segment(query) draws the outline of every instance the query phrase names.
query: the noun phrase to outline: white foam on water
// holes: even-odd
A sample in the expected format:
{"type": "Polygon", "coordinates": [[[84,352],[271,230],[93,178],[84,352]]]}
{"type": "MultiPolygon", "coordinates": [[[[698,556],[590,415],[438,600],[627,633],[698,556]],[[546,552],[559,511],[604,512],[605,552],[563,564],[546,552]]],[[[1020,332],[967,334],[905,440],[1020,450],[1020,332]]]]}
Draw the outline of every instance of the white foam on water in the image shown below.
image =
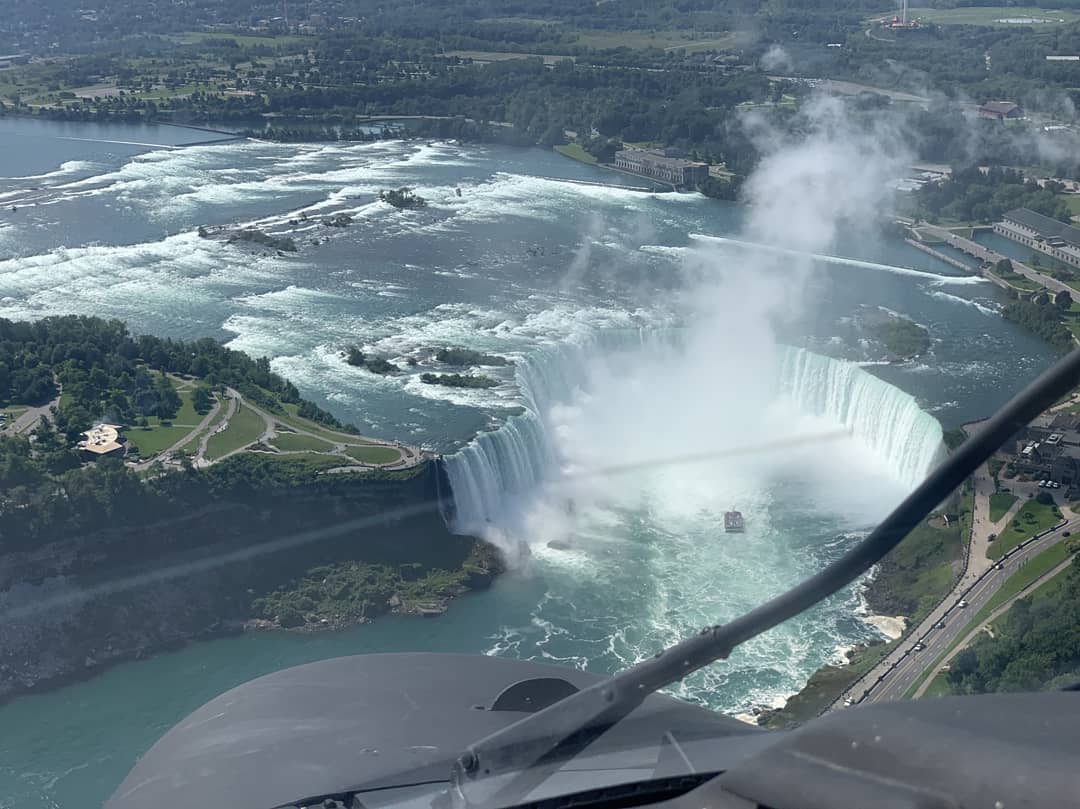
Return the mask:
{"type": "Polygon", "coordinates": [[[453,212],[457,220],[473,222],[486,222],[499,221],[508,216],[555,221],[565,216],[569,207],[573,209],[583,208],[591,203],[600,203],[633,211],[641,210],[652,201],[665,198],[670,195],[635,191],[612,186],[590,185],[528,175],[497,172],[488,182],[466,188],[459,198],[451,187],[430,202],[433,206],[453,212]]]}
{"type": "Polygon", "coordinates": [[[932,290],[927,293],[935,299],[943,300],[968,306],[976,309],[984,314],[992,316],[1000,314],[999,309],[994,308],[978,301],[944,292],[940,290],[932,290]]]}
{"type": "Polygon", "coordinates": [[[57,169],[45,173],[28,175],[19,175],[0,177],[0,180],[15,180],[19,181],[34,180],[52,180],[66,177],[84,171],[91,171],[99,167],[100,163],[84,160],[71,160],[63,162],[57,169]]]}
{"type": "Polygon", "coordinates": [[[691,233],[690,238],[699,241],[704,241],[779,254],[811,259],[827,263],[886,272],[925,279],[936,284],[968,285],[988,283],[987,279],[977,276],[950,276],[920,270],[844,257],[798,251],[771,245],[723,237],[691,233]]]}
{"type": "MultiPolygon", "coordinates": [[[[534,549],[532,561],[556,593],[537,607],[532,618],[564,629],[575,626],[572,638],[535,636],[525,627],[497,638],[490,652],[573,658],[606,671],[640,661],[703,623],[727,620],[791,585],[855,540],[841,539],[816,549],[792,550],[790,528],[773,526],[777,495],[790,502],[792,472],[817,513],[829,514],[833,520],[871,520],[880,516],[883,498],[898,498],[940,451],[941,428],[909,396],[849,364],[797,350],[782,351],[774,405],[760,410],[758,426],[740,423],[736,434],[724,429],[717,412],[716,436],[695,427],[693,447],[684,447],[667,411],[661,416],[670,429],[662,432],[643,420],[639,434],[629,434],[621,427],[627,411],[642,407],[646,389],[678,390],[679,379],[665,377],[667,347],[628,355],[629,364],[597,365],[585,334],[573,340],[525,357],[515,369],[528,411],[447,459],[461,528],[492,535],[513,552],[514,537],[527,537],[534,549]],[[852,431],[852,439],[824,448],[789,449],[777,457],[657,468],[655,458],[736,440],[815,433],[841,425],[852,431]],[[654,463],[610,481],[563,480],[565,470],[601,468],[639,457],[654,463]],[[724,510],[736,506],[747,515],[750,531],[734,538],[717,532],[724,510]],[[546,547],[552,539],[568,541],[569,551],[546,547]],[[604,600],[595,596],[595,582],[603,581],[604,600]],[[576,623],[588,614],[593,628],[576,623]],[[655,433],[659,443],[640,440],[655,433]]],[[[840,594],[825,613],[798,617],[790,626],[744,645],[732,659],[673,687],[676,694],[717,706],[718,695],[734,695],[744,706],[780,702],[813,670],[859,637],[858,625],[842,623],[858,604],[855,594],[840,594]]],[[[641,343],[643,333],[623,330],[624,340],[641,343]]],[[[538,313],[529,325],[546,322],[538,313]]],[[[754,400],[754,390],[739,394],[754,400]]],[[[568,331],[564,312],[561,333],[568,331]]]]}
{"type": "Polygon", "coordinates": [[[213,305],[221,299],[219,287],[266,281],[277,276],[278,261],[272,257],[261,257],[187,232],[153,242],[122,246],[95,245],[77,248],[61,248],[45,253],[0,261],[0,297],[12,299],[2,310],[5,317],[30,318],[69,313],[116,316],[128,319],[141,312],[157,312],[171,322],[184,317],[184,313],[213,305]]]}

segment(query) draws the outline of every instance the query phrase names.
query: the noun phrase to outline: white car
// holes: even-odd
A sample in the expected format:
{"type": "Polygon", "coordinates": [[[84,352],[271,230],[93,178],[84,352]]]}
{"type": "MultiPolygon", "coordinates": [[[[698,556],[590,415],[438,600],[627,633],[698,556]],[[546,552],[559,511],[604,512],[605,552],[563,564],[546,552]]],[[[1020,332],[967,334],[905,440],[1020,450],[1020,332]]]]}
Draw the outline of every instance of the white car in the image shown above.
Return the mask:
{"type": "Polygon", "coordinates": [[[968,606],[966,600],[961,599],[957,604],[958,608],[964,609],[968,606]]]}
{"type": "Polygon", "coordinates": [[[1046,487],[1048,481],[1044,480],[1040,480],[1038,484],[1039,487],[1046,487]]]}
{"type": "Polygon", "coordinates": [[[1052,486],[1055,490],[1056,489],[1060,488],[1060,483],[1055,481],[1056,482],[1052,482],[1052,486]]]}

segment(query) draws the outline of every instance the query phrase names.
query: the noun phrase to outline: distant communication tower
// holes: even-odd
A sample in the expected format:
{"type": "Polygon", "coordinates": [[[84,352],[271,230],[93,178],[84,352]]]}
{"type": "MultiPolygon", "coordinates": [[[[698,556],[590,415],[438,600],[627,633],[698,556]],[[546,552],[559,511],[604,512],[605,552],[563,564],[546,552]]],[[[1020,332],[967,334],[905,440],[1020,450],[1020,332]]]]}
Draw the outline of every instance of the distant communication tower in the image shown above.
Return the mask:
{"type": "Polygon", "coordinates": [[[894,15],[892,19],[888,24],[889,28],[895,30],[908,30],[917,29],[921,26],[918,20],[908,20],[908,0],[902,0],[902,10],[899,16],[894,15]]]}

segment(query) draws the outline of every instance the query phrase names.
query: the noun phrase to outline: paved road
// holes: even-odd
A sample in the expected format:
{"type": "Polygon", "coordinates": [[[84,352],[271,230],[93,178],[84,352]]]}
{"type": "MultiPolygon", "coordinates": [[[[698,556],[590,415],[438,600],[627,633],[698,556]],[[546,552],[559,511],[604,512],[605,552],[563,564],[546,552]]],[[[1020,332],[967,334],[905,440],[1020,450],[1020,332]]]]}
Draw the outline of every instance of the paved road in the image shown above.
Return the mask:
{"type": "Polygon", "coordinates": [[[9,434],[20,434],[27,433],[37,425],[41,418],[52,419],[51,409],[59,404],[59,395],[53,400],[42,407],[30,407],[3,429],[9,434]]]}
{"type": "MultiPolygon", "coordinates": [[[[210,461],[206,460],[205,454],[209,440],[215,435],[226,428],[230,419],[236,414],[238,407],[238,400],[236,396],[228,395],[226,414],[222,421],[218,424],[214,430],[207,431],[200,439],[197,451],[193,462],[196,467],[202,468],[211,465],[210,461]]],[[[231,395],[232,388],[228,389],[231,395]]]]}
{"type": "Polygon", "coordinates": [[[855,702],[871,702],[900,699],[961,633],[973,617],[990,599],[1011,575],[1019,570],[1021,563],[1067,539],[1065,533],[1074,533],[1080,526],[1080,519],[1075,517],[1035,539],[1026,541],[1021,548],[1015,549],[1001,559],[1002,569],[998,570],[991,566],[967,591],[958,593],[954,590],[949,599],[900,644],[888,658],[897,664],[882,674],[880,682],[867,684],[861,682],[848,694],[855,702]],[[917,653],[913,647],[918,640],[926,647],[917,653]],[[958,604],[962,597],[967,603],[967,608],[960,608],[958,604]],[[945,623],[941,629],[933,627],[938,621],[945,623]],[[869,684],[869,693],[863,693],[869,684]]]}
{"type": "MultiPolygon", "coordinates": [[[[1032,591],[1069,568],[1073,562],[1072,557],[1068,557],[1052,569],[1027,585],[1019,592],[1009,598],[997,607],[983,620],[976,626],[972,628],[938,664],[939,669],[950,663],[952,659],[971,643],[989,625],[1010,609],[1018,599],[1028,596],[1032,591]]],[[[926,677],[912,696],[917,699],[923,695],[933,682],[934,677],[926,677]]]]}
{"type": "MultiPolygon", "coordinates": [[[[1016,568],[1013,564],[1061,541],[1065,531],[1072,533],[1080,519],[1070,511],[1067,505],[1060,504],[1068,524],[1034,542],[1029,540],[1021,551],[1015,550],[1001,560],[1007,569],[1000,571],[993,570],[995,562],[986,556],[992,535],[999,535],[1026,500],[1027,484],[1017,484],[1010,486],[1019,499],[1002,518],[995,522],[989,520],[989,496],[995,489],[987,464],[982,464],[972,478],[975,491],[972,532],[964,568],[950,592],[913,631],[909,632],[881,661],[837,698],[826,711],[842,707],[844,699],[874,701],[901,697],[925,668],[932,664],[980,607],[972,598],[977,596],[984,604],[1016,568]],[[920,640],[929,648],[915,653],[913,647],[920,640]],[[962,598],[972,605],[965,610],[955,606],[962,598]],[[933,628],[940,622],[944,622],[944,629],[933,628]],[[967,591],[977,584],[976,590],[967,591]],[[946,639],[943,646],[939,639],[946,639]]],[[[963,426],[968,435],[978,430],[982,421],[963,426]]],[[[1031,494],[1041,492],[1036,483],[1031,483],[1031,494]]],[[[1059,492],[1052,491],[1056,500],[1059,492]]]]}

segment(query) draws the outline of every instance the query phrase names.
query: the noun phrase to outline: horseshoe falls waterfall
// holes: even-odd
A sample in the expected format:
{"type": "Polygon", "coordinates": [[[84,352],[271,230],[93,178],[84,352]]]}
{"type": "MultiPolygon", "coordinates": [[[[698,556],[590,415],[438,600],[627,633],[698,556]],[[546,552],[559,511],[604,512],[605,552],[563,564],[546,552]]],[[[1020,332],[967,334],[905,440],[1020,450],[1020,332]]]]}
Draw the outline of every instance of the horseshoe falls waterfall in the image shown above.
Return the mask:
{"type": "MultiPolygon", "coordinates": [[[[561,452],[551,409],[567,407],[575,396],[588,395],[590,363],[602,361],[605,350],[627,349],[627,338],[609,339],[592,340],[586,347],[566,346],[538,351],[520,364],[515,378],[523,394],[523,413],[511,416],[500,428],[482,433],[465,447],[445,459],[456,506],[451,528],[461,533],[495,534],[497,542],[510,534],[527,543],[530,537],[521,535],[523,511],[543,496],[546,484],[559,484],[566,453],[561,452]]],[[[875,460],[884,476],[907,487],[914,487],[943,455],[942,430],[938,421],[920,407],[915,398],[852,362],[831,358],[804,349],[784,348],[775,371],[774,404],[785,404],[799,415],[850,433],[850,441],[875,460]]],[[[673,411],[677,419],[678,405],[673,402],[673,411]]]]}

